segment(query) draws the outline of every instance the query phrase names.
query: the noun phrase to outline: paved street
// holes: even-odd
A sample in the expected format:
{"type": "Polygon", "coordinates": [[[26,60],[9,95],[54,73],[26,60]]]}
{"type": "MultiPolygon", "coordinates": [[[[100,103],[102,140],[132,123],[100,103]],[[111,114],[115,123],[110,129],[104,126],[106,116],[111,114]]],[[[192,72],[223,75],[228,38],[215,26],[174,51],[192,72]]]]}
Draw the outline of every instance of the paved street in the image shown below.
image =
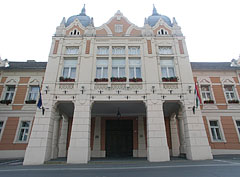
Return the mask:
{"type": "Polygon", "coordinates": [[[58,177],[102,177],[176,177],[174,176],[181,177],[240,177],[240,160],[239,156],[223,157],[219,156],[213,160],[197,161],[192,161],[180,159],[168,162],[154,163],[150,163],[144,160],[136,160],[138,161],[131,160],[125,161],[117,160],[113,161],[109,160],[99,161],[92,161],[88,164],[83,165],[49,164],[37,166],[23,166],[21,161],[14,160],[10,163],[0,162],[0,176],[3,177],[58,177]]]}

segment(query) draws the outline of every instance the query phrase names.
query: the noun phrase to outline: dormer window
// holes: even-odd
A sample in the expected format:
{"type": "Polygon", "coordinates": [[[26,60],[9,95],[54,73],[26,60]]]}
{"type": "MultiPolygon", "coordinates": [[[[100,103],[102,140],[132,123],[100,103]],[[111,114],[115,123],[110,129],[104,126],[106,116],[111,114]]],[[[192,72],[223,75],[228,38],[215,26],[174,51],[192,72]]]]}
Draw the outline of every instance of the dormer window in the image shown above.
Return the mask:
{"type": "Polygon", "coordinates": [[[115,31],[116,33],[120,33],[123,32],[123,25],[119,24],[115,24],[115,31]]]}
{"type": "Polygon", "coordinates": [[[74,29],[74,30],[70,32],[71,37],[72,36],[75,36],[80,35],[80,32],[76,29],[74,29]]]}
{"type": "Polygon", "coordinates": [[[162,28],[156,33],[159,35],[168,35],[168,31],[162,28]]]}

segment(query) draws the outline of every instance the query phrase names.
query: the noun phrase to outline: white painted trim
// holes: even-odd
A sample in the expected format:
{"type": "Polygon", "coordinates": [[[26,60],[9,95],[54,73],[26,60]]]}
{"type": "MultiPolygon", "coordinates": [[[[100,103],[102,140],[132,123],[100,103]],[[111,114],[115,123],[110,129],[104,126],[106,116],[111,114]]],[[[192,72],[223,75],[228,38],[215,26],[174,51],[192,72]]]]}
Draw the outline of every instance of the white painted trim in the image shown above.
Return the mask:
{"type": "Polygon", "coordinates": [[[236,150],[222,149],[212,149],[212,154],[214,155],[229,154],[240,154],[240,150],[236,150]]]}
{"type": "Polygon", "coordinates": [[[1,150],[0,153],[0,157],[4,159],[5,158],[23,158],[25,154],[25,150],[1,150]]]}
{"type": "Polygon", "coordinates": [[[29,140],[31,132],[32,125],[33,119],[33,117],[19,117],[18,125],[17,127],[15,136],[14,141],[13,143],[16,144],[27,144],[29,140]],[[18,137],[20,129],[20,126],[22,121],[30,121],[29,131],[28,132],[28,136],[26,141],[18,141],[18,137]]]}
{"type": "Polygon", "coordinates": [[[239,141],[240,143],[240,136],[236,122],[236,120],[240,121],[240,116],[236,117],[234,117],[236,116],[232,117],[234,123],[235,129],[236,129],[239,141]]]}
{"type": "Polygon", "coordinates": [[[211,142],[215,143],[220,142],[226,142],[224,143],[228,142],[226,141],[222,125],[221,118],[219,117],[206,117],[207,122],[210,135],[211,141],[211,142]],[[218,121],[219,126],[221,135],[222,137],[222,141],[219,141],[213,140],[212,136],[211,127],[209,121],[218,121]]]}

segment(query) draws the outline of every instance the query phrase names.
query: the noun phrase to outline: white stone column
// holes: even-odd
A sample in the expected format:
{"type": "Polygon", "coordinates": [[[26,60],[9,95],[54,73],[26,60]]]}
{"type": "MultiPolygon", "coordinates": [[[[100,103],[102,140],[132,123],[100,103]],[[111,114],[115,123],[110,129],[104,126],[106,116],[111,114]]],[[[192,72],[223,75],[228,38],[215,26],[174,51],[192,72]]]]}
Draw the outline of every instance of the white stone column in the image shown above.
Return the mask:
{"type": "Polygon", "coordinates": [[[38,165],[42,164],[46,161],[50,160],[51,156],[52,146],[52,142],[53,124],[54,118],[56,114],[56,112],[55,107],[52,106],[53,102],[48,102],[45,106],[46,109],[44,115],[42,114],[42,110],[38,109],[37,110],[34,121],[31,134],[27,148],[25,154],[23,165],[38,165]]]}
{"type": "Polygon", "coordinates": [[[148,100],[147,101],[147,142],[148,140],[147,146],[148,160],[151,162],[170,161],[169,150],[167,143],[167,140],[165,127],[163,111],[162,105],[161,101],[160,101],[153,98],[148,100]]]}
{"type": "Polygon", "coordinates": [[[94,138],[93,149],[91,156],[92,157],[105,157],[105,152],[103,151],[101,151],[101,117],[96,117],[95,120],[94,138]]]}
{"type": "Polygon", "coordinates": [[[186,152],[186,144],[185,137],[184,122],[183,117],[181,112],[179,112],[178,117],[179,130],[180,140],[180,154],[185,154],[186,152]]]}
{"type": "Polygon", "coordinates": [[[52,146],[51,159],[56,159],[58,156],[58,147],[59,131],[59,126],[60,116],[58,115],[56,115],[54,120],[53,123],[53,127],[52,142],[52,146]]]}
{"type": "Polygon", "coordinates": [[[172,151],[172,156],[179,156],[180,152],[180,146],[178,132],[177,122],[176,119],[176,115],[174,114],[170,119],[170,129],[171,135],[172,151]]]}
{"type": "Polygon", "coordinates": [[[58,153],[58,157],[66,157],[66,151],[67,141],[68,125],[68,119],[67,117],[63,115],[62,118],[62,122],[60,134],[59,141],[59,146],[58,144],[59,149],[58,153]]]}
{"type": "Polygon", "coordinates": [[[147,155],[146,146],[146,142],[144,130],[144,120],[142,116],[139,116],[138,119],[138,157],[146,157],[147,155]]]}
{"type": "Polygon", "coordinates": [[[200,160],[211,159],[213,158],[207,137],[200,108],[199,108],[195,110],[195,115],[192,110],[193,109],[185,109],[187,108],[191,108],[192,103],[190,101],[189,104],[186,104],[182,106],[182,110],[184,121],[185,136],[186,146],[186,153],[187,159],[194,160],[200,160]]]}
{"type": "Polygon", "coordinates": [[[70,145],[68,151],[67,163],[87,163],[90,159],[90,151],[91,153],[90,144],[90,117],[90,101],[88,100],[78,100],[75,102],[75,106],[73,120],[71,136],[70,141],[70,145]]]}

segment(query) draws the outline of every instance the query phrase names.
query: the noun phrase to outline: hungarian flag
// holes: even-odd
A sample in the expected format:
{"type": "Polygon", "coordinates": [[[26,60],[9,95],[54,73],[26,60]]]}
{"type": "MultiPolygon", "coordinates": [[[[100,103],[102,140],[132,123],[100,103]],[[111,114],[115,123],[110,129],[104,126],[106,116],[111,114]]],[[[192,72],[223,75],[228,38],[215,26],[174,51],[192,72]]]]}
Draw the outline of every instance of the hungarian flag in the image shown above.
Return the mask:
{"type": "Polygon", "coordinates": [[[197,109],[200,104],[201,102],[201,100],[199,92],[196,81],[195,84],[195,92],[193,93],[195,93],[196,107],[197,109]]]}

